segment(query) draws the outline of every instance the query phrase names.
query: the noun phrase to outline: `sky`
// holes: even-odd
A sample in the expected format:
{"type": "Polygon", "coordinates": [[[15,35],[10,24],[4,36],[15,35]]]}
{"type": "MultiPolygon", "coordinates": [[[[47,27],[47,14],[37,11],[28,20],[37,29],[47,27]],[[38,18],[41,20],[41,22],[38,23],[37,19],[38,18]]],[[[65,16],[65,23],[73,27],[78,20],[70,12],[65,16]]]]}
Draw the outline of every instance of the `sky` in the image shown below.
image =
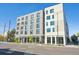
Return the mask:
{"type": "MultiPolygon", "coordinates": [[[[6,24],[6,28],[5,28],[7,33],[9,25],[9,21],[10,19],[11,23],[10,27],[11,29],[16,28],[16,18],[19,16],[21,16],[29,13],[43,9],[50,6],[57,5],[53,3],[42,3],[44,4],[40,3],[0,3],[0,34],[2,34],[4,30],[3,31],[4,27],[4,24],[6,24]]],[[[75,3],[65,3],[64,6],[64,10],[66,18],[66,20],[68,24],[69,30],[69,34],[71,35],[77,32],[79,32],[79,4],[75,3]]]]}

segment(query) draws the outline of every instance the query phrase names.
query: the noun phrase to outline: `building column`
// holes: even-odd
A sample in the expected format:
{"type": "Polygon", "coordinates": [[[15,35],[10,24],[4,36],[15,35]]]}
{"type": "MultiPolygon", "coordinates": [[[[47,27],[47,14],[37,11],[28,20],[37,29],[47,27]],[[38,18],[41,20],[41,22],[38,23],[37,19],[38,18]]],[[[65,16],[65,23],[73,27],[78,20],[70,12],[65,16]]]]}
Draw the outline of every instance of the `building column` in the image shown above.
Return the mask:
{"type": "Polygon", "coordinates": [[[51,37],[51,46],[52,44],[52,35],[51,37]]]}
{"type": "Polygon", "coordinates": [[[66,37],[64,35],[63,40],[64,45],[66,45],[66,37]]]}
{"type": "Polygon", "coordinates": [[[26,38],[22,38],[22,43],[24,43],[25,39],[26,38]]]}
{"type": "Polygon", "coordinates": [[[57,39],[55,35],[55,45],[57,45],[57,39]]]}
{"type": "Polygon", "coordinates": [[[47,44],[47,36],[45,36],[45,44],[47,44]]]}

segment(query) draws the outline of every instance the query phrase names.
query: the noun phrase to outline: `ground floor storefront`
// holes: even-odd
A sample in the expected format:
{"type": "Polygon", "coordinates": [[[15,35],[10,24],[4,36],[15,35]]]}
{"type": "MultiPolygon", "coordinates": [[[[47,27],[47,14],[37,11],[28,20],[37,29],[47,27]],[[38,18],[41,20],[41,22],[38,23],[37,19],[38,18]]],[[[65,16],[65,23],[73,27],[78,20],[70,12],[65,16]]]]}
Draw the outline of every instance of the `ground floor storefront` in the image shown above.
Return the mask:
{"type": "Polygon", "coordinates": [[[58,36],[34,36],[30,37],[28,36],[26,37],[19,37],[20,42],[23,43],[37,43],[46,44],[59,45],[66,45],[67,41],[67,38],[62,36],[56,37],[58,36]]]}

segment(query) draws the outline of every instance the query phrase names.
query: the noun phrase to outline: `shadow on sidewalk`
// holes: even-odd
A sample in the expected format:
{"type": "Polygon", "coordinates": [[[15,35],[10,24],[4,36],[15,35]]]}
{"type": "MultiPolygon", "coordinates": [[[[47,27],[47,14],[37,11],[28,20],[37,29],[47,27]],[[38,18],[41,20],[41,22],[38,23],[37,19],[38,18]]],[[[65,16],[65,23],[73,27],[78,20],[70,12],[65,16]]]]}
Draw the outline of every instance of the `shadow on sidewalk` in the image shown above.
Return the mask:
{"type": "Polygon", "coordinates": [[[15,51],[7,49],[0,49],[0,55],[35,55],[37,54],[28,53],[17,51],[15,51]]]}

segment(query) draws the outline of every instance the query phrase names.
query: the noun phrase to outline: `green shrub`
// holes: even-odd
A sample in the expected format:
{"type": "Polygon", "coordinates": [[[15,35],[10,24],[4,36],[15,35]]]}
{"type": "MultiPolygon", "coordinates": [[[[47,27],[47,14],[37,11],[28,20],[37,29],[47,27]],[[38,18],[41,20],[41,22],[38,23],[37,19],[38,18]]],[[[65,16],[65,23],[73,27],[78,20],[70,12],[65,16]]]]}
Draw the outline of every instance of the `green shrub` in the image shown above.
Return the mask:
{"type": "Polygon", "coordinates": [[[14,42],[19,43],[20,43],[20,39],[16,38],[15,37],[14,42]]]}
{"type": "Polygon", "coordinates": [[[29,42],[32,42],[33,41],[33,37],[31,36],[29,36],[28,40],[29,38],[29,42]]]}

